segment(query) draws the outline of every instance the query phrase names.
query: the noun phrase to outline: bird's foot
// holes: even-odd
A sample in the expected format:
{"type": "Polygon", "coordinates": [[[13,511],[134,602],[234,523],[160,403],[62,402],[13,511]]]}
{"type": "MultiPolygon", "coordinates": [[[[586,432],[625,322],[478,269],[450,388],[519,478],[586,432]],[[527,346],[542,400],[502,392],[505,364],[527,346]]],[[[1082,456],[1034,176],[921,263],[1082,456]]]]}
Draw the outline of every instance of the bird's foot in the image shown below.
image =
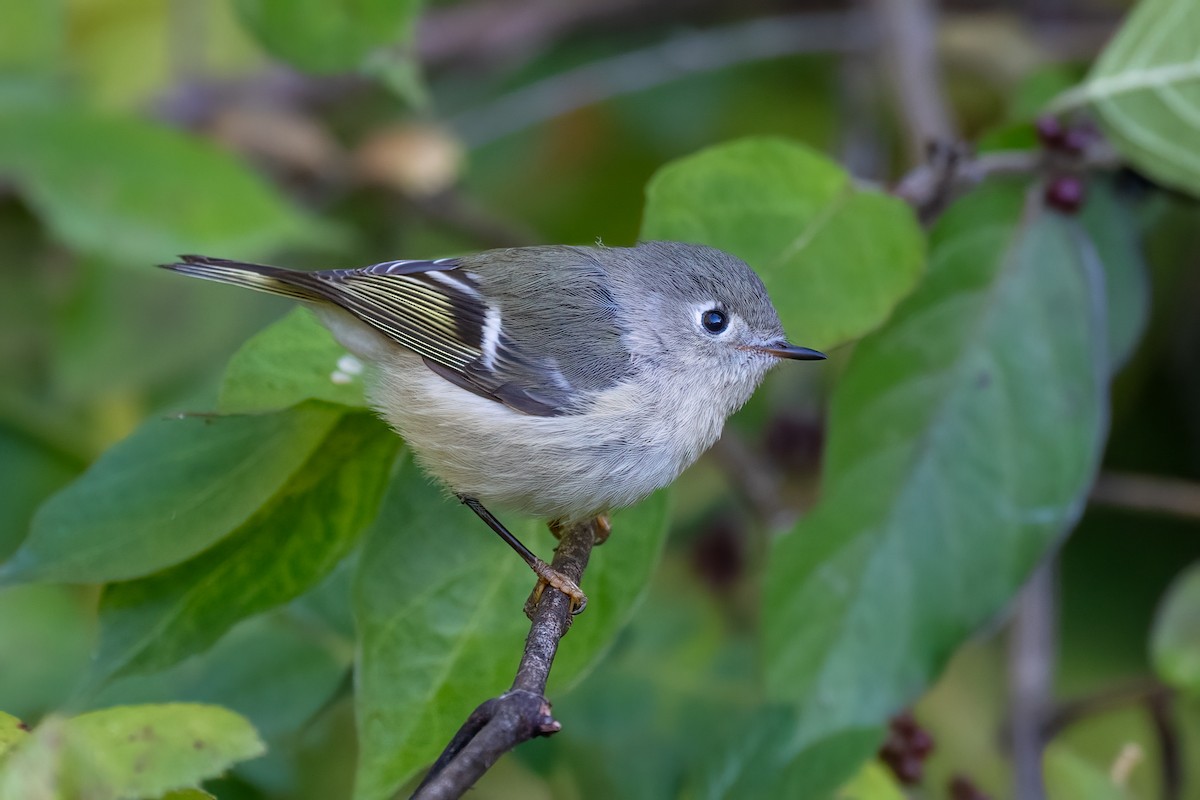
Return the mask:
{"type": "Polygon", "coordinates": [[[537,607],[547,586],[554,588],[569,598],[570,602],[570,611],[571,615],[577,615],[585,609],[588,601],[586,596],[574,581],[554,569],[547,563],[538,559],[531,567],[538,577],[538,581],[524,608],[526,615],[532,618],[534,611],[537,607]]]}

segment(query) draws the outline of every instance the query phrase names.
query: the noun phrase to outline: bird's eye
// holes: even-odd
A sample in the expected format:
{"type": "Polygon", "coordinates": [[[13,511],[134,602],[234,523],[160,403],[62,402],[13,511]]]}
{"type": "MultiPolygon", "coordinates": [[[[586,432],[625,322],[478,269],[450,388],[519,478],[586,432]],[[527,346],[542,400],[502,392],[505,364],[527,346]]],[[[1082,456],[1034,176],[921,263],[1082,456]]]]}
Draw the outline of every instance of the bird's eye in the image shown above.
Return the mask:
{"type": "Polygon", "coordinates": [[[728,325],[728,319],[725,313],[718,309],[710,309],[701,313],[701,323],[706,330],[713,334],[718,334],[724,331],[728,325]]]}

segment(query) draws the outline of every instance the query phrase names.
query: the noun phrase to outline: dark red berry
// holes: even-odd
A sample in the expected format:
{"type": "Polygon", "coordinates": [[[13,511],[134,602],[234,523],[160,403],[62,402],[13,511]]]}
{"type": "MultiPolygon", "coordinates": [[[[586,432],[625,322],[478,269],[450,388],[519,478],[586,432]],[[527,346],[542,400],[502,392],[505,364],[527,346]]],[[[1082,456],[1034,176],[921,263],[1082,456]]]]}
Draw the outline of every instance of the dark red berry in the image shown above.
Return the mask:
{"type": "Polygon", "coordinates": [[[1055,116],[1044,116],[1037,119],[1035,123],[1035,129],[1039,142],[1047,149],[1057,149],[1062,145],[1066,131],[1061,123],[1055,116]]]}
{"type": "Polygon", "coordinates": [[[908,742],[909,752],[918,757],[923,759],[929,756],[934,748],[934,741],[932,736],[928,732],[923,729],[917,728],[910,736],[908,742]]]}
{"type": "Polygon", "coordinates": [[[906,786],[913,786],[919,784],[923,777],[923,761],[919,758],[910,754],[894,761],[885,762],[891,769],[898,782],[906,786]]]}
{"type": "Polygon", "coordinates": [[[990,800],[990,798],[979,789],[967,778],[960,775],[955,775],[951,780],[949,784],[949,792],[950,800],[990,800]]]}
{"type": "Polygon", "coordinates": [[[1044,199],[1047,205],[1065,214],[1073,214],[1079,211],[1084,202],[1086,194],[1084,181],[1080,177],[1073,175],[1061,175],[1050,180],[1046,185],[1044,192],[1044,199]]]}
{"type": "Polygon", "coordinates": [[[1085,127],[1073,126],[1063,132],[1058,148],[1063,152],[1072,155],[1079,155],[1084,153],[1094,139],[1094,132],[1085,127]]]}
{"type": "Polygon", "coordinates": [[[887,761],[890,759],[898,759],[907,754],[909,750],[908,745],[905,739],[893,732],[887,738],[878,751],[879,757],[887,761]]]}
{"type": "Polygon", "coordinates": [[[919,727],[911,711],[905,711],[893,717],[890,721],[890,726],[891,730],[899,734],[907,740],[919,727]]]}

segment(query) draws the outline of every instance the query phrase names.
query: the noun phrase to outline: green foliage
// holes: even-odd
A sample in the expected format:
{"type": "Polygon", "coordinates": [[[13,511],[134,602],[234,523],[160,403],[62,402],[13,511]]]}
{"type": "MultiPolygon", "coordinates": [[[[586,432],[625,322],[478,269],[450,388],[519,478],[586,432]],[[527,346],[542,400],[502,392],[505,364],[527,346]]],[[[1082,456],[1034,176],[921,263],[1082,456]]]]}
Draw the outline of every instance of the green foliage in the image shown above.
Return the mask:
{"type": "Polygon", "coordinates": [[[710,245],[737,255],[757,270],[772,296],[790,337],[808,347],[831,348],[857,338],[883,322],[897,301],[914,286],[923,267],[924,249],[920,230],[908,205],[880,193],[855,189],[849,176],[829,159],[799,144],[773,139],[750,139],[714,147],[666,166],[649,183],[641,238],[676,240],[710,245]]]}
{"type": "Polygon", "coordinates": [[[1191,0],[1141,0],[1118,33],[1096,61],[1086,83],[1059,99],[1058,108],[1087,102],[1096,110],[1115,146],[1137,167],[1161,183],[1193,193],[1200,193],[1200,154],[1193,144],[1200,135],[1200,6],[1191,0]]]}
{"type": "Polygon", "coordinates": [[[30,537],[0,571],[0,578],[10,581],[49,580],[68,582],[102,582],[139,577],[187,559],[232,533],[288,484],[339,421],[342,412],[332,407],[312,404],[275,414],[215,417],[207,416],[153,419],[98,460],[82,477],[49,499],[35,516],[30,537]]]}
{"type": "Polygon", "coordinates": [[[245,25],[271,53],[302,69],[314,72],[340,72],[360,67],[372,52],[385,46],[396,47],[407,44],[413,22],[420,5],[419,0],[236,0],[235,6],[245,25]]]}
{"type": "Polygon", "coordinates": [[[1044,759],[1044,772],[1048,800],[1131,800],[1130,795],[1115,784],[1109,775],[1063,745],[1056,744],[1047,749],[1044,759]]]}
{"type": "Polygon", "coordinates": [[[317,243],[335,234],[331,226],[318,224],[291,207],[275,190],[217,147],[161,126],[130,118],[101,115],[69,107],[0,114],[0,170],[17,180],[25,197],[61,241],[79,250],[134,264],[163,261],[185,252],[236,252],[248,256],[295,242],[317,243]]]}
{"type": "Polygon", "coordinates": [[[1151,635],[1151,652],[1156,672],[1165,683],[1189,693],[1200,693],[1200,565],[1193,565],[1177,578],[1164,598],[1151,635]]]}
{"type": "Polygon", "coordinates": [[[236,762],[262,755],[264,748],[252,727],[241,717],[220,707],[186,704],[115,707],[67,719],[51,717],[41,724],[0,762],[0,797],[63,800],[85,797],[91,800],[119,800],[157,797],[169,791],[197,787],[202,780],[218,774],[236,762]]]}
{"type": "Polygon", "coordinates": [[[941,219],[933,232],[930,272],[885,326],[861,342],[834,394],[821,502],[793,531],[776,541],[768,566],[764,605],[767,683],[772,696],[798,703],[803,710],[796,746],[813,736],[875,722],[905,703],[939,670],[954,647],[1007,603],[1042,553],[1078,518],[1082,499],[1094,474],[1105,430],[1108,368],[1103,317],[1095,306],[1103,277],[1085,262],[1075,228],[1061,216],[1044,213],[1021,185],[995,184],[963,200],[941,219]]]}
{"type": "MultiPolygon", "coordinates": [[[[434,759],[444,743],[427,735],[430,730],[453,730],[481,700],[507,690],[529,624],[517,611],[531,587],[527,566],[502,548],[467,508],[444,496],[426,482],[409,459],[397,473],[383,507],[366,540],[355,585],[355,611],[360,641],[356,677],[356,708],[361,750],[355,794],[361,800],[389,797],[422,766],[434,759]]],[[[622,537],[597,550],[582,587],[589,597],[589,610],[602,609],[594,623],[570,634],[571,646],[555,669],[554,679],[560,686],[575,679],[599,655],[634,612],[653,570],[665,533],[664,497],[660,495],[614,517],[613,525],[622,537]]],[[[534,521],[505,523],[526,544],[547,538],[541,525],[534,521]]]]}
{"type": "Polygon", "coordinates": [[[105,590],[100,609],[102,632],[95,668],[101,676],[160,670],[209,647],[236,622],[292,600],[324,578],[355,544],[358,534],[375,518],[398,441],[376,418],[363,414],[344,415],[300,469],[239,528],[199,556],[150,576],[130,582],[112,584],[105,590]]]}
{"type": "Polygon", "coordinates": [[[346,352],[307,309],[295,309],[285,317],[250,339],[230,360],[221,386],[219,408],[223,413],[232,414],[279,410],[309,399],[317,399],[354,407],[365,407],[362,372],[346,372],[342,368],[346,352]]]}
{"type": "MultiPolygon", "coordinates": [[[[738,440],[681,477],[679,487],[614,516],[612,541],[594,551],[582,585],[592,602],[561,644],[548,690],[564,732],[520,748],[490,796],[549,794],[581,798],[901,798],[874,754],[890,715],[919,697],[967,638],[1008,608],[1027,574],[1079,520],[1108,433],[1109,381],[1122,368],[1110,464],[1188,473],[1195,462],[1194,313],[1195,205],[1101,171],[1060,143],[1026,185],[985,176],[977,192],[952,201],[928,236],[906,203],[853,178],[824,153],[863,146],[851,128],[869,126],[878,170],[856,159],[854,170],[887,181],[894,123],[834,57],[774,58],[633,92],[523,132],[522,114],[554,95],[582,61],[631,45],[605,28],[497,60],[505,35],[475,54],[487,69],[467,73],[440,54],[427,113],[471,145],[466,175],[447,195],[401,201],[369,173],[433,162],[415,119],[398,121],[395,94],[422,94],[411,46],[418,0],[239,0],[225,5],[127,1],[0,3],[0,216],[0,475],[0,708],[38,725],[31,734],[0,713],[0,798],[389,798],[431,761],[473,707],[508,688],[529,624],[519,611],[534,578],[472,514],[424,477],[398,437],[364,409],[372,376],[303,308],[267,325],[280,301],[179,279],[150,266],[183,251],[289,263],[285,247],[344,249],[330,267],[468,251],[512,240],[631,240],[644,190],[642,237],[698,241],[731,251],[760,271],[793,341],[825,349],[848,345],[825,364],[781,367],[737,425],[738,440]],[[1049,179],[1079,173],[1088,195],[1077,215],[1048,211],[1041,199],[1049,179]],[[358,74],[315,79],[292,73],[281,93],[248,37],[301,71],[358,74]],[[772,539],[745,506],[767,519],[804,512],[794,527],[772,539]],[[1147,260],[1159,283],[1152,306],[1147,260]]],[[[1041,148],[1032,120],[1047,111],[1093,108],[1118,157],[1165,185],[1200,194],[1200,12],[1186,0],[1142,0],[1078,87],[1087,65],[1025,65],[987,120],[958,107],[964,130],[992,129],[981,148],[1041,148]]],[[[956,708],[937,753],[971,754],[964,767],[996,796],[1009,767],[995,745],[1004,698],[997,638],[984,635],[944,693],[956,708]]],[[[1145,796],[1135,773],[1126,792],[1105,774],[1118,744],[1150,740],[1126,723],[1090,747],[1082,722],[1054,741],[1044,759],[1050,800],[1145,796]]],[[[1200,577],[1193,565],[1163,598],[1149,645],[1157,677],[1190,699],[1200,684],[1200,577]]],[[[1089,685],[1062,684],[1064,698],[1139,668],[1146,621],[1131,626],[1076,598],[1063,604],[1067,647],[1085,605],[1097,648],[1063,660],[1089,664],[1089,685]]],[[[1200,546],[1159,547],[1156,578],[1128,566],[1146,540],[1122,518],[1123,550],[1099,565],[1122,577],[1111,607],[1128,616],[1135,585],[1148,609],[1178,565],[1200,557],[1200,546]]],[[[453,54],[467,16],[439,7],[432,52],[453,54]]],[[[1185,755],[1200,739],[1200,715],[1181,699],[1174,707],[1185,755]]],[[[543,522],[503,517],[542,556],[554,546],[543,522]]],[[[1064,583],[1099,571],[1072,549],[1062,554],[1064,583]]]]}

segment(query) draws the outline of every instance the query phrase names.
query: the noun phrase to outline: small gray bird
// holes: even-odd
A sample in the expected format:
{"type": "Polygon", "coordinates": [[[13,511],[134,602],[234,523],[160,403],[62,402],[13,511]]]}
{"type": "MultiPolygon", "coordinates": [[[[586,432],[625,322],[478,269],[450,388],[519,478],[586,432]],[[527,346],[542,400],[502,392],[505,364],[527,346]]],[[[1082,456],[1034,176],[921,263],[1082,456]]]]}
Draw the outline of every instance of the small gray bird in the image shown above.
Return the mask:
{"type": "Polygon", "coordinates": [[[741,260],[714,248],[673,242],[647,242],[632,248],[549,246],[494,250],[457,258],[391,261],[360,268],[308,272],[188,255],[166,269],[298,299],[310,306],[346,349],[378,367],[369,401],[409,444],[424,469],[440,480],[509,543],[546,583],[569,595],[577,612],[587,600],[577,586],[531,553],[485,507],[493,504],[552,520],[552,529],[630,505],[672,481],[718,439],[726,418],[742,406],[778,359],[823,359],[822,353],[787,343],[777,314],[759,277],[741,260]]]}

